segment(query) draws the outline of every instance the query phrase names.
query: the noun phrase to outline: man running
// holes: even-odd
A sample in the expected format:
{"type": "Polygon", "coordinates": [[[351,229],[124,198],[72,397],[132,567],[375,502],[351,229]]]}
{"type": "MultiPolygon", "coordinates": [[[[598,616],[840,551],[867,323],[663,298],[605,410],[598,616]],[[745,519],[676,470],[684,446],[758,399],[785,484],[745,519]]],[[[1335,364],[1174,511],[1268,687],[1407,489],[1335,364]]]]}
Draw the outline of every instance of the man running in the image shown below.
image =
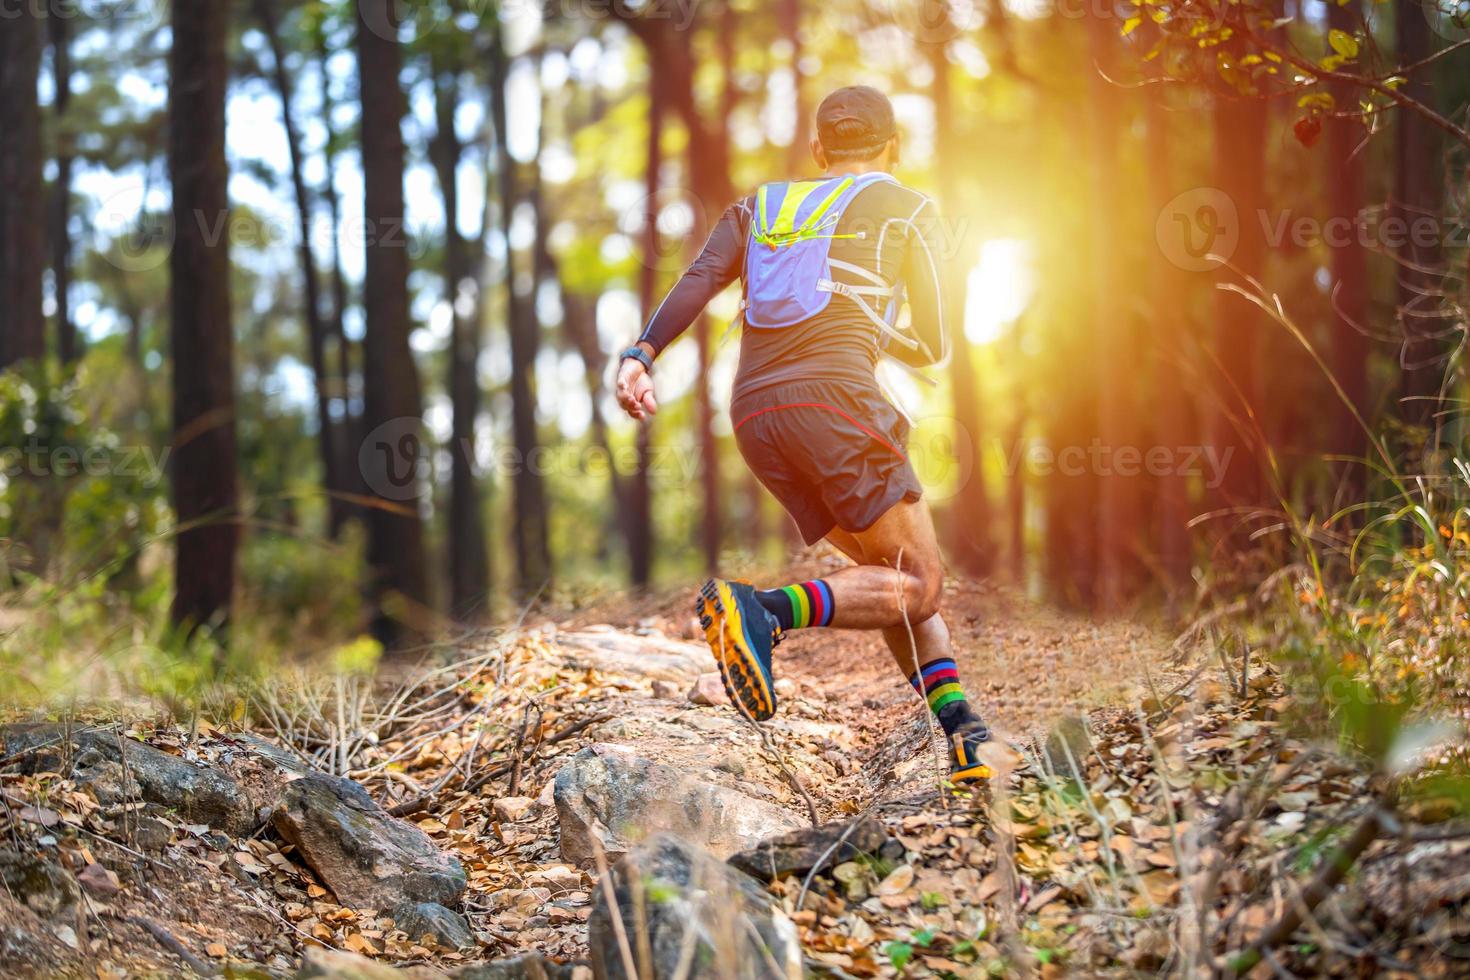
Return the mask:
{"type": "Polygon", "coordinates": [[[753,472],[790,513],[808,545],[824,538],[856,563],[822,579],[762,591],[744,582],[711,579],[698,591],[696,609],[733,703],[757,722],[769,719],[777,707],[771,669],[772,649],[788,630],[830,627],[881,631],[895,662],[932,709],[950,742],[953,783],[991,776],[976,754],[989,732],[961,689],[947,628],[939,612],[944,570],[929,509],[904,450],[909,425],[877,386],[874,369],[880,353],[889,353],[915,368],[945,360],[948,344],[938,271],[925,235],[938,224],[932,202],[889,176],[899,160],[900,142],[890,101],[874,88],[859,86],[835,90],[818,107],[812,153],[822,176],[812,180],[772,183],[726,210],[702,250],[654,313],[635,346],[623,352],[615,388],[619,404],[638,421],[658,411],[651,370],[658,355],[693,322],[710,300],[739,276],[744,284],[742,348],[730,406],[738,447],[753,472]],[[906,289],[911,329],[896,329],[895,314],[906,289]]]}

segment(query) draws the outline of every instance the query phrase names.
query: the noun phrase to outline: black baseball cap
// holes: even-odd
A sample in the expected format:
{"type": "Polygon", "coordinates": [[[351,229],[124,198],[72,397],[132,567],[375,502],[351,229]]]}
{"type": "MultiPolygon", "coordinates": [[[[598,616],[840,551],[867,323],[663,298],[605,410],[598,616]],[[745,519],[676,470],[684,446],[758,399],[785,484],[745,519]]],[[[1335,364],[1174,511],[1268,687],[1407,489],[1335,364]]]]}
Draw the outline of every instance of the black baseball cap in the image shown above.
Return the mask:
{"type": "Polygon", "coordinates": [[[816,115],[817,136],[822,146],[829,150],[858,150],[878,147],[896,135],[896,124],[892,104],[883,93],[872,87],[860,85],[843,87],[832,92],[819,105],[816,115]]]}

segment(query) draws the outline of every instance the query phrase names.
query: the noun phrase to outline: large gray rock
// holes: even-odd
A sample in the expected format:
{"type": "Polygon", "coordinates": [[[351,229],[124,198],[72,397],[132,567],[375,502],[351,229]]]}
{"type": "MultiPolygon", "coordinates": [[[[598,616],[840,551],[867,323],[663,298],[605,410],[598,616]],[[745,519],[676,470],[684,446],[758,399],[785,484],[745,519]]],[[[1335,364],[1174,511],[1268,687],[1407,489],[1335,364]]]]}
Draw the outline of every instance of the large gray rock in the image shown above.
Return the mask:
{"type": "Polygon", "coordinates": [[[613,918],[620,915],[638,975],[655,980],[713,978],[749,980],[794,980],[802,975],[800,942],[794,924],[772,905],[772,899],[756,882],[672,834],[655,835],[629,852],[610,872],[617,903],[608,902],[605,887],[599,887],[589,924],[588,943],[593,970],[599,980],[631,980],[613,918]],[[637,962],[640,948],[649,950],[650,963],[637,962]],[[646,945],[637,931],[640,922],[646,930],[646,945]]]}
{"type": "Polygon", "coordinates": [[[800,829],[768,839],[755,847],[731,856],[727,862],[734,868],[763,881],[795,874],[805,874],[815,867],[830,868],[863,855],[877,855],[889,837],[883,825],[872,816],[863,816],[855,822],[835,823],[800,829]]]}
{"type": "Polygon", "coordinates": [[[315,773],[288,784],[270,819],[276,831],[296,848],[306,862],[344,905],[390,911],[406,901],[452,905],[466,888],[466,874],[458,860],[440,851],[430,838],[416,826],[388,815],[361,786],[350,780],[315,773]]]}
{"type": "Polygon", "coordinates": [[[426,936],[430,937],[436,944],[447,949],[458,950],[474,948],[479,945],[464,917],[441,905],[430,902],[410,902],[401,903],[393,912],[394,927],[405,932],[412,940],[419,940],[426,936]]]}
{"type": "Polygon", "coordinates": [[[249,797],[238,783],[219,770],[196,764],[107,730],[76,728],[69,732],[59,724],[7,726],[3,731],[3,757],[20,756],[16,761],[23,772],[54,771],[67,765],[74,781],[91,789],[101,804],[112,805],[136,798],[173,810],[192,823],[206,824],[234,835],[247,835],[256,828],[256,816],[249,797]]]}
{"type": "Polygon", "coordinates": [[[628,851],[631,845],[659,831],[669,831],[722,858],[749,847],[770,836],[799,827],[802,822],[779,806],[703,780],[681,769],[651,761],[622,746],[595,744],[575,754],[556,776],[554,790],[563,859],[585,867],[593,866],[599,844],[610,862],[628,851]]]}

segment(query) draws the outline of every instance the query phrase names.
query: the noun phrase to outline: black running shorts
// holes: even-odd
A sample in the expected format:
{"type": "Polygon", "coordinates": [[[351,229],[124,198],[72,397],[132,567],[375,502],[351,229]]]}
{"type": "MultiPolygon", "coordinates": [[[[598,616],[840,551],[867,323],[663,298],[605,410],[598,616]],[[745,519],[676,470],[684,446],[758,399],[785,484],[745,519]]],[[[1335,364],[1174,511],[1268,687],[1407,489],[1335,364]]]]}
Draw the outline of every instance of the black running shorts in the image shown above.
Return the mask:
{"type": "Polygon", "coordinates": [[[820,540],[835,527],[851,532],[865,531],[899,500],[920,500],[923,490],[905,452],[909,425],[875,385],[864,387],[845,382],[815,380],[778,385],[739,395],[730,408],[738,446],[750,469],[791,515],[808,545],[820,540]]]}

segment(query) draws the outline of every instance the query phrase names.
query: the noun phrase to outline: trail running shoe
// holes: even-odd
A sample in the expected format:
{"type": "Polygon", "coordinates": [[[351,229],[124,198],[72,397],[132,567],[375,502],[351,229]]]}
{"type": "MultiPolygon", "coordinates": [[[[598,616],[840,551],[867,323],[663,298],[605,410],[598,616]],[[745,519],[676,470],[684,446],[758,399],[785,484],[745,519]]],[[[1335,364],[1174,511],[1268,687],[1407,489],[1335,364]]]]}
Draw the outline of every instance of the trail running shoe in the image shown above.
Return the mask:
{"type": "Polygon", "coordinates": [[[776,698],[770,667],[772,650],[779,638],[779,624],[757,599],[754,588],[750,584],[710,578],[699,590],[695,603],[695,609],[719,668],[726,691],[737,707],[757,722],[772,718],[776,709],[776,698]]]}
{"type": "Polygon", "coordinates": [[[993,771],[981,761],[977,749],[991,737],[988,729],[982,721],[954,732],[950,737],[951,747],[951,762],[950,781],[955,784],[988,779],[993,776],[993,771]]]}

